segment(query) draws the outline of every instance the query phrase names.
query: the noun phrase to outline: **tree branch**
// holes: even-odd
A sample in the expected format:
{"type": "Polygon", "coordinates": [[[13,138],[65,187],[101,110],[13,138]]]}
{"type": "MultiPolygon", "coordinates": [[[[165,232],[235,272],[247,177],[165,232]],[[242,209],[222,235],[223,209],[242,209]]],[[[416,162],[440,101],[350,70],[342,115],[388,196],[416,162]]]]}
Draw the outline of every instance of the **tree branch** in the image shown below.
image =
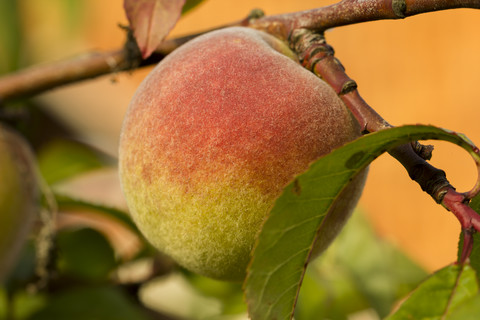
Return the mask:
{"type": "Polygon", "coordinates": [[[10,75],[0,78],[0,97],[2,101],[6,101],[22,97],[26,97],[40,93],[59,86],[92,78],[117,71],[126,70],[126,61],[124,51],[116,51],[101,53],[91,53],[66,61],[32,67],[10,75]]]}
{"type": "Polygon", "coordinates": [[[10,74],[0,78],[0,104],[7,101],[31,96],[61,86],[113,73],[135,69],[139,67],[156,64],[171,52],[183,44],[200,35],[214,30],[232,26],[247,26],[252,20],[263,16],[263,12],[257,9],[252,11],[245,19],[226,25],[194,34],[172,39],[165,40],[155,51],[150,57],[144,60],[138,47],[131,31],[128,27],[121,27],[127,30],[127,39],[123,48],[118,50],[103,52],[96,52],[90,53],[68,60],[42,65],[35,66],[10,74]]]}
{"type": "Polygon", "coordinates": [[[146,60],[142,60],[138,48],[130,34],[123,49],[100,53],[90,53],[70,60],[32,67],[0,78],[0,103],[24,97],[28,97],[57,87],[112,73],[134,69],[138,67],[156,64],[176,48],[197,36],[213,30],[231,26],[247,26],[265,31],[287,41],[294,31],[300,29],[306,29],[321,32],[329,28],[369,21],[384,19],[398,19],[422,13],[457,8],[480,8],[480,1],[476,0],[344,0],[336,4],[316,9],[305,11],[272,16],[263,16],[263,12],[255,10],[244,19],[233,23],[202,32],[174,39],[164,41],[157,49],[153,55],[146,60]]]}
{"type": "Polygon", "coordinates": [[[145,60],[141,60],[141,54],[135,41],[132,36],[129,30],[128,35],[124,48],[119,50],[104,52],[95,52],[86,54],[64,61],[56,62],[48,64],[35,66],[10,74],[0,78],[0,103],[15,99],[28,97],[61,86],[113,73],[130,70],[143,66],[151,65],[157,63],[176,48],[200,34],[197,34],[164,41],[152,56],[145,60]]]}
{"type": "Polygon", "coordinates": [[[254,21],[250,26],[254,28],[261,29],[273,34],[283,39],[287,39],[294,30],[303,28],[318,32],[322,32],[330,28],[377,20],[400,19],[423,13],[450,9],[463,8],[467,8],[480,9],[480,2],[477,0],[424,0],[420,1],[416,0],[344,0],[338,3],[325,7],[299,12],[281,15],[269,16],[254,21]]]}

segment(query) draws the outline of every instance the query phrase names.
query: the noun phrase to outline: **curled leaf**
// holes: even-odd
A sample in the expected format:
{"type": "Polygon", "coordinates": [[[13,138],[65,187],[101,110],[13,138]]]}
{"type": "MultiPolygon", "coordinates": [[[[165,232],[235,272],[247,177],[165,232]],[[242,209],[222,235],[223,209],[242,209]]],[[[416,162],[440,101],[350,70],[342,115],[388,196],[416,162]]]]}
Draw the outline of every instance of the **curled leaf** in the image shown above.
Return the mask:
{"type": "MultiPolygon", "coordinates": [[[[472,154],[476,148],[461,135],[435,127],[418,125],[393,128],[366,135],[332,152],[313,163],[308,171],[298,177],[288,186],[277,200],[259,235],[244,285],[249,314],[252,319],[292,319],[299,290],[314,241],[322,241],[322,235],[329,233],[328,213],[334,202],[354,178],[371,162],[386,151],[409,141],[435,139],[449,141],[460,146],[472,154]],[[300,185],[302,193],[296,191],[300,185]]],[[[332,217],[333,226],[338,217],[332,217]]]]}

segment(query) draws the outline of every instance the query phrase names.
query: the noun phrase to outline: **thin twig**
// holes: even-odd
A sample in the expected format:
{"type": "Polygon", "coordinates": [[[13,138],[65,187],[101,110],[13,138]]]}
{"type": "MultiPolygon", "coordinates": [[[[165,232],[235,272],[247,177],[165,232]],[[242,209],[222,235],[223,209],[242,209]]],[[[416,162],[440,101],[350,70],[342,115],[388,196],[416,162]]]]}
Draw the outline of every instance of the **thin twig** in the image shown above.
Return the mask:
{"type": "Polygon", "coordinates": [[[59,86],[92,78],[124,69],[120,66],[124,65],[125,57],[123,50],[101,53],[91,53],[66,61],[32,67],[4,77],[0,79],[0,96],[2,101],[31,96],[59,86]]]}

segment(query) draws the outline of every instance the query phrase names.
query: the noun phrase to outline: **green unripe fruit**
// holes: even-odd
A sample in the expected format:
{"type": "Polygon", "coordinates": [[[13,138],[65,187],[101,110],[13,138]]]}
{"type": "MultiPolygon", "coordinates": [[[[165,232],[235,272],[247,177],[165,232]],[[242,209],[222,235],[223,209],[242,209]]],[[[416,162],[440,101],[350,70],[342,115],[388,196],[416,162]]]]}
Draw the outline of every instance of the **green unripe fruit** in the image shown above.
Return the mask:
{"type": "Polygon", "coordinates": [[[15,263],[27,237],[36,213],[36,209],[38,204],[38,194],[36,174],[33,159],[32,153],[26,142],[16,133],[0,124],[0,283],[4,281],[8,273],[15,263]]]}
{"type": "MultiPolygon", "coordinates": [[[[146,237],[153,245],[173,258],[181,265],[193,271],[213,278],[229,280],[243,280],[256,235],[274,202],[288,183],[297,175],[305,171],[311,162],[360,135],[360,129],[344,105],[329,85],[299,65],[293,52],[282,42],[263,32],[246,28],[236,27],[213,32],[195,39],[171,53],[150,73],[137,90],[125,118],[121,136],[119,154],[119,167],[122,186],[132,217],[146,237]]],[[[332,228],[327,237],[331,240],[358,200],[364,179],[363,175],[337,203],[338,222],[331,221],[332,228]]]]}

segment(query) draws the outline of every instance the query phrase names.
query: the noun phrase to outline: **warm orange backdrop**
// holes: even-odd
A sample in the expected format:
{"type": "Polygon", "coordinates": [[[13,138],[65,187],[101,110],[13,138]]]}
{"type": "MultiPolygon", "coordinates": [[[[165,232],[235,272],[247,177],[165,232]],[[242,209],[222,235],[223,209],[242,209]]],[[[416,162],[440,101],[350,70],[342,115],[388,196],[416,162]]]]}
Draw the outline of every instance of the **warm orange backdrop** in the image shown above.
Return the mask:
{"type": "MultiPolygon", "coordinates": [[[[480,97],[479,81],[480,69],[480,11],[462,9],[421,15],[400,21],[380,21],[333,29],[327,33],[327,39],[336,50],[336,55],[346,67],[348,74],[358,82],[360,93],[370,104],[392,124],[431,124],[463,132],[480,145],[480,130],[478,125],[480,97]]],[[[455,259],[456,241],[459,228],[454,218],[441,207],[437,205],[410,180],[399,164],[387,156],[383,156],[372,165],[368,182],[360,206],[372,220],[379,234],[402,247],[412,257],[431,270],[439,268],[455,259]]],[[[107,1],[84,0],[89,9],[80,18],[79,24],[67,30],[61,27],[67,19],[58,8],[63,5],[61,0],[50,0],[48,7],[42,0],[21,0],[20,4],[25,17],[24,23],[30,36],[27,48],[41,61],[52,60],[82,52],[88,49],[105,49],[119,47],[124,36],[115,24],[125,22],[121,0],[107,1]]],[[[137,84],[145,75],[147,71],[138,71],[131,75],[116,75],[55,91],[42,97],[55,105],[52,110],[71,123],[84,137],[115,154],[122,117],[137,84]]],[[[178,35],[200,30],[242,18],[253,8],[263,8],[267,14],[273,14],[308,9],[329,4],[333,1],[259,0],[255,1],[209,0],[197,10],[184,17],[172,33],[178,35]]],[[[469,188],[475,182],[475,170],[467,155],[457,148],[442,142],[434,153],[434,163],[447,171],[452,182],[461,190],[469,188]]]]}

